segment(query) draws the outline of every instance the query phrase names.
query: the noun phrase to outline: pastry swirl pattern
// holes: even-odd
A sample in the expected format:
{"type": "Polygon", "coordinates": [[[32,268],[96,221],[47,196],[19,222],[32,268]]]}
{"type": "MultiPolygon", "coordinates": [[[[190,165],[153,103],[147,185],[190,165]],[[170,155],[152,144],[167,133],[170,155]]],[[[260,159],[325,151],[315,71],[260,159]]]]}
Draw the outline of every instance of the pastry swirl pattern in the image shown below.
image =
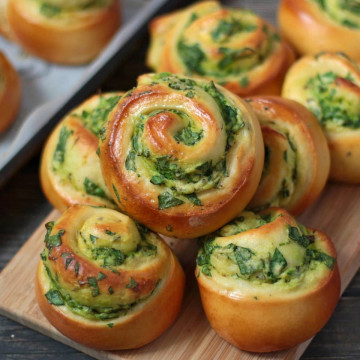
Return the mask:
{"type": "Polygon", "coordinates": [[[100,95],[94,95],[69,113],[59,124],[48,139],[43,152],[40,169],[42,187],[46,196],[53,205],[61,211],[65,210],[68,206],[76,204],[101,205],[111,208],[116,208],[115,203],[105,184],[101,171],[98,148],[99,133],[107,120],[109,114],[121,97],[121,93],[109,93],[100,95]]]}
{"type": "Polygon", "coordinates": [[[182,10],[157,18],[150,25],[150,32],[152,38],[147,60],[148,65],[156,71],[165,71],[213,80],[239,95],[252,94],[280,94],[282,81],[286,71],[294,59],[293,53],[286,43],[282,41],[274,28],[249,10],[225,8],[215,1],[203,1],[182,10]]]}
{"type": "Polygon", "coordinates": [[[259,119],[265,144],[265,156],[264,167],[259,187],[248,207],[257,211],[272,206],[279,206],[294,214],[298,214],[305,210],[319,195],[327,181],[330,168],[330,156],[326,138],[315,116],[302,105],[294,101],[278,97],[260,96],[245,99],[252,107],[259,119]]]}
{"type": "Polygon", "coordinates": [[[331,159],[331,166],[330,177],[334,180],[352,183],[360,183],[360,167],[357,160],[360,154],[360,69],[357,63],[341,53],[321,53],[315,56],[304,57],[297,61],[289,71],[285,80],[282,95],[286,97],[300,102],[315,114],[324,130],[329,144],[331,159]]]}
{"type": "Polygon", "coordinates": [[[58,221],[46,224],[47,232],[45,239],[45,248],[41,255],[42,260],[39,265],[37,281],[37,296],[43,311],[50,321],[62,332],[75,340],[93,347],[107,349],[115,349],[139,347],[159,336],[174,320],[181,305],[184,281],[184,275],[178,261],[164,242],[156,235],[144,227],[137,224],[127,216],[110,209],[80,205],[75,205],[67,210],[58,221]],[[160,316],[156,321],[153,313],[157,306],[163,306],[165,301],[169,312],[160,316]],[[73,329],[70,325],[78,325],[73,329]],[[166,303],[171,299],[171,304],[166,303]]]}
{"type": "Polygon", "coordinates": [[[303,55],[313,55],[323,51],[341,51],[346,53],[357,61],[360,61],[360,51],[358,45],[360,38],[360,3],[356,0],[282,0],[279,7],[278,16],[279,24],[282,34],[299,53],[303,55]]]}
{"type": "Polygon", "coordinates": [[[108,126],[100,147],[100,158],[106,183],[118,205],[122,210],[156,231],[170,236],[183,237],[195,237],[215,229],[228,220],[247,204],[255,190],[260,177],[263,158],[263,146],[259,124],[251,109],[246,103],[223,88],[210,82],[172,75],[168,73],[145,75],[140,77],[136,88],[124,95],[109,119],[108,126]]]}
{"type": "Polygon", "coordinates": [[[203,306],[211,325],[221,336],[234,345],[247,351],[266,352],[279,350],[291,347],[311,337],[322,328],[331,315],[337,303],[340,290],[340,279],[336,261],[335,250],[329,238],[319,231],[308,229],[296,222],[294,218],[284,210],[279,208],[271,208],[260,213],[244,212],[229,223],[215,232],[203,238],[198,255],[196,273],[203,306]]]}

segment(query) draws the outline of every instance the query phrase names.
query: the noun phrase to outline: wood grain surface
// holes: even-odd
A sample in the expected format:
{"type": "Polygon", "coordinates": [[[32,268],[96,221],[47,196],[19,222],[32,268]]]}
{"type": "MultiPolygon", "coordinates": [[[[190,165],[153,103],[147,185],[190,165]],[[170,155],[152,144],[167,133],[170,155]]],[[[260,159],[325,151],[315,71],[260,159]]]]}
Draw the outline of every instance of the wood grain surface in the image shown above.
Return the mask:
{"type": "MultiPolygon", "coordinates": [[[[54,209],[10,262],[0,275],[0,313],[23,324],[99,359],[109,359],[113,360],[126,359],[150,360],[155,359],[170,359],[176,360],[185,359],[266,359],[270,360],[291,359],[298,359],[304,351],[308,345],[309,341],[287,351],[278,352],[267,354],[253,354],[240,351],[223,340],[211,329],[202,309],[194,273],[195,259],[197,244],[195,240],[186,240],[166,239],[179,258],[187,276],[186,294],[181,312],[175,324],[169,329],[161,337],[150,344],[137,350],[112,352],[98,351],[80,345],[61,335],[44,317],[40,311],[35,299],[34,286],[34,277],[45,234],[44,224],[48,221],[56,219],[61,215],[54,209]]],[[[360,187],[330,184],[315,204],[301,217],[301,221],[308,226],[315,227],[329,234],[335,244],[338,254],[338,261],[342,282],[342,291],[347,286],[359,267],[360,241],[357,230],[358,218],[360,211],[360,187]]]]}

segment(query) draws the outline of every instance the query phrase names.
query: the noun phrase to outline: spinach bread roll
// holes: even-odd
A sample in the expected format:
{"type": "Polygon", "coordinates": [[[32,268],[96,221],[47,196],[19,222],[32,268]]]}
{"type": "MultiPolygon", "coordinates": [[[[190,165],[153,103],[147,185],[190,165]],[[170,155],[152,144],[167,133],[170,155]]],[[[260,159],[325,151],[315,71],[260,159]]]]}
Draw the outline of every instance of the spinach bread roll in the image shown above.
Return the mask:
{"type": "Polygon", "coordinates": [[[49,61],[67,65],[74,65],[88,63],[96,57],[110,40],[120,25],[120,8],[118,0],[77,0],[64,1],[56,0],[8,0],[6,15],[12,33],[19,44],[30,53],[49,61]]]}
{"type": "Polygon", "coordinates": [[[280,95],[283,78],[288,68],[294,60],[294,54],[290,47],[280,38],[276,30],[269,24],[249,10],[223,7],[218,1],[202,1],[176,12],[157,18],[150,23],[151,44],[148,52],[147,61],[148,66],[158,72],[164,71],[212,80],[222,85],[238,95],[248,95],[259,94],[280,95]]]}
{"type": "Polygon", "coordinates": [[[100,144],[100,159],[105,182],[118,206],[130,216],[157,232],[169,236],[181,238],[193,238],[213,231],[227,222],[246,206],[255,192],[261,176],[264,149],[260,126],[257,119],[250,106],[244,101],[224,88],[209,81],[197,80],[165,73],[143,75],[139,78],[137,87],[125,94],[109,117],[108,125],[100,144]]]}
{"type": "Polygon", "coordinates": [[[357,61],[360,61],[360,50],[358,45],[360,40],[360,2],[357,0],[282,0],[279,7],[278,16],[278,20],[281,31],[284,36],[297,51],[302,55],[314,55],[322,51],[341,51],[346,53],[357,61]]]}
{"type": "Polygon", "coordinates": [[[210,324],[219,335],[238,348],[254,352],[267,352],[280,350],[292,347],[314,336],[327,322],[336,306],[340,291],[340,280],[335,250],[331,241],[325,234],[313,229],[308,229],[301,225],[285,210],[278,208],[270,208],[257,214],[252,212],[244,212],[225,226],[202,239],[202,244],[198,253],[196,273],[203,307],[210,324]]]}
{"type": "Polygon", "coordinates": [[[323,128],[327,138],[330,150],[331,162],[330,179],[348,183],[360,183],[360,68],[358,64],[342,53],[321,53],[315,56],[306,56],[297,61],[291,68],[286,77],[282,93],[283,96],[300,102],[315,114],[323,128]]]}
{"type": "Polygon", "coordinates": [[[265,158],[262,176],[259,186],[248,208],[255,210],[264,209],[271,206],[279,206],[294,214],[299,214],[312,204],[319,195],[327,181],[330,168],[330,156],[326,138],[315,116],[302,105],[294,101],[279,97],[259,96],[246,99],[255,112],[260,122],[265,145],[265,158]]]}
{"type": "Polygon", "coordinates": [[[182,303],[185,279],[183,271],[177,259],[165,242],[146,228],[136,223],[127,216],[111,209],[81,205],[75,205],[67,210],[58,221],[46,224],[45,248],[42,253],[36,276],[36,296],[41,310],[48,320],[62,333],[73,340],[89,347],[107,350],[138,348],[152,341],[162,334],[176,319],[182,303]]]}
{"type": "Polygon", "coordinates": [[[100,95],[94,95],[68,114],[57,126],[50,136],[43,150],[40,168],[40,176],[43,191],[50,202],[61,212],[71,205],[77,204],[100,205],[115,209],[116,205],[104,182],[101,170],[98,149],[98,139],[109,114],[121,97],[121,93],[108,93],[100,95]]]}
{"type": "Polygon", "coordinates": [[[4,132],[14,121],[19,110],[21,101],[21,84],[19,76],[17,72],[2,52],[0,52],[0,133],[4,132]]]}

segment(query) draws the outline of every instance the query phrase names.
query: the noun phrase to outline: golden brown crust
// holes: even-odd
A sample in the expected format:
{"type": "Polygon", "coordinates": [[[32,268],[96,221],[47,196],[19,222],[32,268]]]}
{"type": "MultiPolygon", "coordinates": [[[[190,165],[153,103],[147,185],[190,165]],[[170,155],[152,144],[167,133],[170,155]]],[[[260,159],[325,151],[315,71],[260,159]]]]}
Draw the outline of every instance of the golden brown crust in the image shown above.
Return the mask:
{"type": "Polygon", "coordinates": [[[166,71],[178,74],[184,74],[215,81],[240,96],[261,94],[270,95],[280,95],[281,87],[286,72],[295,59],[294,53],[288,44],[281,40],[272,26],[251,12],[239,9],[224,8],[218,1],[204,1],[167,15],[154,19],[150,24],[151,44],[147,57],[147,64],[157,72],[166,71]],[[185,60],[181,48],[186,47],[184,51],[192,51],[196,54],[185,60]],[[221,26],[224,22],[228,25],[229,33],[223,32],[221,26]],[[241,50],[245,52],[244,56],[241,55],[241,50]]]}
{"type": "Polygon", "coordinates": [[[202,279],[198,280],[203,307],[211,325],[216,332],[227,341],[243,350],[255,352],[269,352],[287,349],[313,337],[327,322],[334,310],[338,301],[340,279],[337,264],[327,282],[312,292],[289,300],[278,298],[258,300],[253,298],[233,299],[209,287],[202,279]]]}
{"type": "MultiPolygon", "coordinates": [[[[122,93],[108,93],[92,96],[68,114],[63,119],[52,132],[45,145],[42,155],[40,167],[40,178],[43,191],[45,195],[55,208],[62,212],[66,210],[69,206],[76,204],[84,204],[98,206],[106,206],[112,208],[116,207],[111,198],[111,194],[106,189],[101,172],[99,158],[96,152],[98,148],[98,138],[90,128],[85,126],[81,115],[84,111],[88,113],[101,108],[101,101],[113,98],[120,97],[122,93]],[[67,141],[72,143],[72,147],[66,147],[64,153],[64,164],[58,168],[54,167],[54,156],[57,145],[60,141],[61,133],[64,128],[69,132],[67,141]],[[91,194],[87,193],[84,187],[84,183],[86,179],[90,180],[104,191],[103,196],[96,196],[95,193],[91,194]]],[[[99,124],[95,126],[100,129],[101,123],[107,119],[98,119],[99,124]]]]}
{"type": "MultiPolygon", "coordinates": [[[[232,280],[224,276],[222,284],[219,276],[212,271],[213,277],[204,275],[198,265],[196,271],[202,304],[209,322],[216,332],[227,341],[243,350],[255,352],[268,352],[286,349],[294,346],[312,337],[323,327],[330,317],[336,306],[340,291],[340,279],[338,267],[335,262],[331,270],[320,264],[306,270],[312,272],[307,279],[307,285],[301,285],[305,278],[300,277],[299,282],[294,286],[290,286],[292,280],[279,286],[278,282],[258,285],[257,280],[232,280]],[[322,269],[316,270],[319,265],[322,269]]],[[[221,241],[225,241],[224,245],[234,241],[240,247],[244,240],[236,240],[237,236],[245,240],[252,250],[254,244],[263,242],[268,245],[268,238],[283,237],[283,230],[290,226],[297,227],[295,220],[284,210],[272,208],[266,214],[275,212],[279,217],[267,224],[221,240],[214,239],[217,246],[221,241]]],[[[335,249],[331,241],[324,233],[309,229],[320,249],[329,256],[336,257],[335,249]]],[[[277,247],[285,254],[284,247],[277,247]]]]}
{"type": "Polygon", "coordinates": [[[58,20],[54,17],[48,18],[39,13],[39,4],[29,2],[26,0],[9,0],[7,11],[8,20],[12,31],[18,43],[28,51],[33,54],[52,62],[69,65],[74,65],[88,63],[98,55],[114,34],[118,27],[120,22],[120,7],[118,1],[112,1],[110,5],[98,9],[78,11],[73,13],[65,14],[64,19],[58,20]]]}
{"type": "Polygon", "coordinates": [[[360,50],[358,46],[360,39],[360,28],[357,29],[345,26],[333,19],[319,6],[318,2],[309,0],[282,0],[279,7],[278,14],[278,20],[281,31],[284,36],[296,50],[299,53],[303,55],[313,55],[323,51],[340,51],[344,52],[356,60],[360,62],[360,50]]]}
{"type": "Polygon", "coordinates": [[[330,179],[340,182],[351,183],[360,183],[360,166],[358,161],[360,154],[360,116],[360,66],[342,53],[324,53],[316,56],[305,56],[300,59],[292,66],[287,74],[281,95],[299,102],[314,112],[322,126],[327,139],[330,150],[331,162],[330,179]]]}
{"type": "MultiPolygon", "coordinates": [[[[140,347],[152,341],[161,335],[175,320],[180,310],[183,296],[185,277],[182,269],[175,256],[160,238],[156,239],[157,254],[153,260],[144,259],[148,262],[140,266],[128,263],[110,268],[100,266],[95,262],[89,260],[81,250],[75,250],[79,245],[79,240],[74,245],[74,237],[80,225],[84,230],[84,223],[97,214],[103,218],[113,219],[105,226],[113,231],[120,223],[112,223],[115,215],[124,223],[127,217],[108,209],[97,209],[78,205],[67,210],[49,233],[54,236],[59,230],[66,230],[61,236],[62,244],[51,249],[47,254],[46,261],[39,263],[35,284],[37,301],[43,313],[50,322],[62,333],[73,340],[87,346],[104,350],[130,349],[140,347]],[[72,299],[83,305],[98,307],[106,301],[107,309],[120,305],[122,300],[128,298],[141,301],[125,313],[107,320],[90,319],[75,313],[66,305],[56,306],[50,303],[45,295],[49,290],[54,288],[48,277],[49,272],[57,275],[57,281],[60,287],[60,291],[68,291],[72,299]],[[92,297],[85,294],[86,288],[90,278],[97,279],[99,294],[92,297]],[[66,268],[65,263],[68,258],[73,259],[66,268]],[[77,275],[74,271],[75,264],[79,264],[77,275]],[[109,287],[113,288],[110,295],[108,291],[109,287]],[[103,279],[97,276],[101,272],[103,279]],[[45,271],[44,263],[49,270],[45,271]],[[135,285],[129,287],[132,281],[135,285]]],[[[92,224],[92,231],[100,225],[92,224]]],[[[126,233],[122,232],[122,236],[126,237],[126,233]]]]}
{"type": "Polygon", "coordinates": [[[212,231],[224,224],[244,208],[255,191],[260,177],[263,158],[263,150],[262,139],[258,122],[251,109],[247,104],[223,88],[200,80],[194,85],[189,85],[194,93],[192,97],[187,96],[188,90],[175,90],[170,87],[183,82],[174,76],[163,81],[156,75],[147,75],[139,79],[140,85],[130,93],[124,96],[111,116],[105,141],[101,143],[100,159],[105,180],[108,188],[116,200],[115,187],[119,195],[117,202],[120,208],[141,223],[162,234],[183,238],[196,237],[212,231]],[[216,102],[203,88],[211,85],[239,112],[244,123],[234,134],[234,144],[226,151],[227,136],[225,132],[225,121],[216,102]],[[214,166],[225,159],[229,176],[223,176],[225,170],[213,170],[213,177],[202,175],[195,183],[177,179],[178,175],[174,175],[174,179],[163,178],[163,169],[159,169],[158,161],[165,158],[175,167],[181,167],[180,171],[188,172],[191,176],[199,171],[198,169],[206,163],[214,166]],[[187,145],[176,138],[177,134],[191,123],[202,135],[194,145],[187,145]],[[133,138],[142,116],[150,115],[145,122],[143,131],[138,137],[138,147],[148,149],[150,158],[141,155],[135,156],[137,149],[133,148],[133,138]],[[182,201],[175,206],[168,206],[161,208],[160,197],[172,190],[175,186],[180,190],[174,196],[182,201]],[[164,184],[156,185],[150,181],[153,175],[160,176],[164,184]],[[185,196],[195,194],[201,202],[195,204],[185,196]],[[220,177],[219,187],[212,183],[215,171],[220,177]],[[135,165],[128,167],[127,163],[132,151],[135,165]],[[136,161],[150,162],[148,167],[136,161]],[[192,188],[190,192],[184,188],[192,188]]]}
{"type": "Polygon", "coordinates": [[[259,187],[248,208],[260,208],[266,206],[281,206],[293,214],[299,214],[312,204],[319,195],[326,183],[330,168],[330,155],[326,139],[320,126],[314,115],[302,105],[294,101],[278,97],[260,96],[247,99],[258,117],[261,125],[265,146],[267,150],[266,164],[259,187]]]}
{"type": "Polygon", "coordinates": [[[3,54],[0,51],[0,120],[0,133],[4,132],[13,122],[18,112],[20,106],[21,98],[21,84],[20,79],[16,71],[3,54]]]}

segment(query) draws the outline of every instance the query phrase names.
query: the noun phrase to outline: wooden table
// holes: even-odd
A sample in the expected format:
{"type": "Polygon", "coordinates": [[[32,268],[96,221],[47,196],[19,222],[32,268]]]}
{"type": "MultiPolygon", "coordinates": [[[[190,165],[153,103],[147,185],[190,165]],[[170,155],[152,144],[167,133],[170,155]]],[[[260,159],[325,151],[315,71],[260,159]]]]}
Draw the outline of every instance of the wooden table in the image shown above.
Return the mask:
{"type": "MultiPolygon", "coordinates": [[[[2,207],[0,221],[0,269],[1,271],[52,208],[42,194],[39,183],[38,174],[39,154],[35,154],[31,161],[22,168],[0,191],[0,203],[2,207]]],[[[314,359],[337,359],[360,360],[360,270],[342,297],[333,316],[325,327],[315,338],[301,359],[307,360],[314,359]]],[[[73,359],[78,360],[89,359],[90,357],[10,320],[0,316],[0,360],[30,359],[43,360],[52,360],[73,359]]],[[[138,50],[136,58],[129,58],[127,66],[120,68],[127,69],[131,66],[132,71],[124,71],[120,69],[104,82],[103,90],[116,90],[121,89],[125,90],[131,88],[135,82],[134,74],[140,74],[146,71],[142,60],[145,52],[147,39],[143,39],[140,43],[134,45],[138,50]]],[[[274,18],[277,1],[265,0],[242,1],[236,0],[228,0],[224,2],[231,5],[239,5],[252,8],[263,16],[274,22],[274,18]]]]}
{"type": "MultiPolygon", "coordinates": [[[[39,183],[38,172],[39,156],[35,156],[32,160],[13,177],[0,191],[0,202],[2,206],[0,225],[0,270],[5,266],[52,208],[42,194],[39,183]]],[[[333,316],[325,327],[315,338],[303,356],[303,360],[318,359],[337,359],[360,360],[360,270],[346,291],[340,301],[333,316]]],[[[0,360],[18,360],[22,359],[51,360],[73,359],[77,360],[90,359],[87,355],[81,354],[75,350],[3,317],[0,317],[0,360]]]]}

